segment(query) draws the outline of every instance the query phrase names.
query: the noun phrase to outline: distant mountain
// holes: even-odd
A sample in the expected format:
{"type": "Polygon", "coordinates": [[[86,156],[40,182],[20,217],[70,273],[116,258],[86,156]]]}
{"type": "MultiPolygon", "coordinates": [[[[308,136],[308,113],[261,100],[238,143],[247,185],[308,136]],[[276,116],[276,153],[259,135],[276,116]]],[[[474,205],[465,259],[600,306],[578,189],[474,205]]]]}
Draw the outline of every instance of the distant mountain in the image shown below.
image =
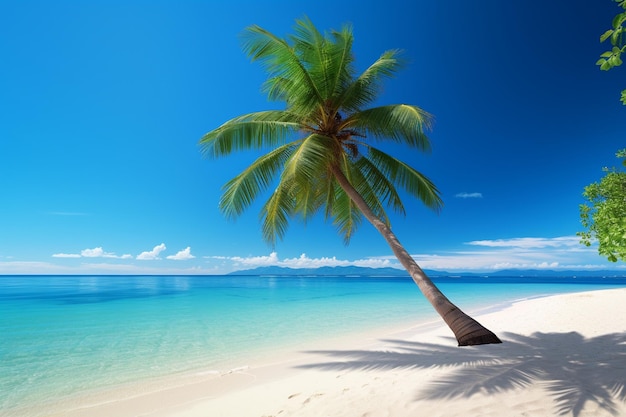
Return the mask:
{"type": "MultiPolygon", "coordinates": [[[[274,266],[236,271],[227,275],[246,275],[295,276],[365,276],[388,277],[409,277],[408,273],[404,269],[390,268],[376,268],[352,266],[346,266],[311,268],[290,268],[274,266]]],[[[490,272],[454,272],[430,270],[424,270],[429,277],[452,277],[456,276],[479,277],[626,277],[626,271],[609,270],[527,270],[508,269],[490,272]]]]}

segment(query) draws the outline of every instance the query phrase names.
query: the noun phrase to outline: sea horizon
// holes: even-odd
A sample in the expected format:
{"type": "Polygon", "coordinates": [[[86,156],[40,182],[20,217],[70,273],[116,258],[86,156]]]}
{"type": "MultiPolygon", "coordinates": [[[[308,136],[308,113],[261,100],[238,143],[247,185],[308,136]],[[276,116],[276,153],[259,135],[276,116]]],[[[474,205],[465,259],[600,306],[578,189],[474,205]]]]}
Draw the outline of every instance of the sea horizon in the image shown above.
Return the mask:
{"type": "MultiPolygon", "coordinates": [[[[0,274],[0,278],[5,277],[75,277],[79,276],[90,277],[147,277],[151,276],[162,277],[218,277],[227,276],[231,277],[242,276],[277,277],[341,277],[348,278],[353,277],[396,278],[411,277],[405,269],[392,267],[376,268],[366,267],[340,266],[338,267],[298,268],[282,267],[261,267],[249,270],[237,270],[226,273],[166,273],[162,274],[154,273],[95,273],[91,274],[83,273],[22,273],[0,274]]],[[[626,278],[626,270],[620,269],[567,269],[563,270],[555,269],[502,269],[487,271],[453,271],[422,269],[429,278],[472,278],[476,277],[489,278],[531,278],[626,278]]]]}

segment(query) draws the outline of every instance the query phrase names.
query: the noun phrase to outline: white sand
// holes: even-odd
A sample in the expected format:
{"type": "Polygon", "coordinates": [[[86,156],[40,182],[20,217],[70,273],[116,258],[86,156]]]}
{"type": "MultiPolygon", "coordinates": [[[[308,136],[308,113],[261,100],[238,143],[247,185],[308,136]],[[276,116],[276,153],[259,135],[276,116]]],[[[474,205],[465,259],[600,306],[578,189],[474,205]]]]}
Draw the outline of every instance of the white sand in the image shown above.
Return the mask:
{"type": "Polygon", "coordinates": [[[326,341],[314,351],[293,352],[274,359],[273,363],[250,364],[249,368],[237,369],[217,375],[198,375],[188,377],[175,387],[158,385],[124,388],[124,400],[101,393],[66,407],[81,407],[53,414],[68,417],[128,417],[132,416],[165,417],[369,417],[542,416],[626,416],[626,288],[561,295],[523,301],[499,311],[476,316],[477,320],[500,336],[504,344],[459,348],[448,329],[442,324],[418,327],[400,332],[369,335],[347,341],[326,341]]]}

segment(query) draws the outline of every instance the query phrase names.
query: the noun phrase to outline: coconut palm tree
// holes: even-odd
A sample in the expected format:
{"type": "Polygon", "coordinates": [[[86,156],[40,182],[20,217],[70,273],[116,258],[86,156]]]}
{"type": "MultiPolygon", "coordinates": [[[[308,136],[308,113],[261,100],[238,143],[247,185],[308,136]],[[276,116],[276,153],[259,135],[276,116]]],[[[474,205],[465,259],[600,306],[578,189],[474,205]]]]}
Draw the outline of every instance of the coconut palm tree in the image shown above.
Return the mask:
{"type": "Polygon", "coordinates": [[[346,25],[339,31],[321,34],[307,17],[296,21],[293,35],[283,39],[255,25],[247,28],[242,37],[244,51],[252,60],[261,62],[269,76],[263,87],[271,100],[285,102],[285,109],[255,112],[234,118],[203,136],[200,143],[203,154],[209,158],[224,157],[236,151],[253,149],[268,150],[241,173],[225,184],[219,207],[227,217],[239,216],[264,191],[271,187],[273,191],[261,209],[262,234],[268,243],[273,244],[284,236],[289,220],[299,217],[305,221],[321,211],[332,221],[347,244],[364,217],[380,232],[420,289],[455,334],[460,346],[502,342],[496,336],[450,302],[425,274],[392,232],[386,208],[405,214],[398,187],[436,211],[443,205],[439,193],[431,181],[409,165],[376,148],[374,144],[390,140],[421,151],[429,150],[429,141],[424,131],[430,127],[431,115],[414,105],[399,104],[365,108],[377,98],[382,81],[395,73],[402,66],[398,50],[387,51],[361,74],[356,74],[352,52],[353,36],[351,27],[346,25]]]}

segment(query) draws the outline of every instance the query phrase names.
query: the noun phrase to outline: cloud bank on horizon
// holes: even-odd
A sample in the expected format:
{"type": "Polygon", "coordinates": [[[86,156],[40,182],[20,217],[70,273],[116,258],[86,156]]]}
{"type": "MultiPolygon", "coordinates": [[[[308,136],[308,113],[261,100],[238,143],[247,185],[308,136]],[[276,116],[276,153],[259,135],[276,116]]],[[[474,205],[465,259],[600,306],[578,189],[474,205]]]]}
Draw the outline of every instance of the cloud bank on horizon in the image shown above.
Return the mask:
{"type": "MultiPolygon", "coordinates": [[[[403,268],[392,254],[351,260],[334,257],[310,257],[304,252],[299,257],[281,258],[275,250],[268,255],[235,256],[214,255],[194,256],[190,246],[171,255],[164,256],[168,246],[162,243],[135,256],[129,254],[117,255],[100,247],[84,249],[76,253],[57,253],[52,255],[56,262],[39,262],[17,261],[8,258],[0,259],[0,274],[150,274],[154,275],[171,274],[199,275],[204,274],[225,274],[233,271],[251,269],[264,266],[278,266],[292,268],[314,268],[328,266],[355,266],[377,268],[389,267],[403,268]],[[81,261],[101,259],[98,263],[81,261]],[[170,261],[182,262],[176,265],[170,261]]],[[[562,236],[553,238],[532,237],[471,241],[465,243],[462,249],[434,254],[417,253],[412,255],[422,268],[456,272],[484,272],[507,269],[624,269],[626,266],[599,261],[596,247],[584,247],[576,236],[562,236]]]]}

